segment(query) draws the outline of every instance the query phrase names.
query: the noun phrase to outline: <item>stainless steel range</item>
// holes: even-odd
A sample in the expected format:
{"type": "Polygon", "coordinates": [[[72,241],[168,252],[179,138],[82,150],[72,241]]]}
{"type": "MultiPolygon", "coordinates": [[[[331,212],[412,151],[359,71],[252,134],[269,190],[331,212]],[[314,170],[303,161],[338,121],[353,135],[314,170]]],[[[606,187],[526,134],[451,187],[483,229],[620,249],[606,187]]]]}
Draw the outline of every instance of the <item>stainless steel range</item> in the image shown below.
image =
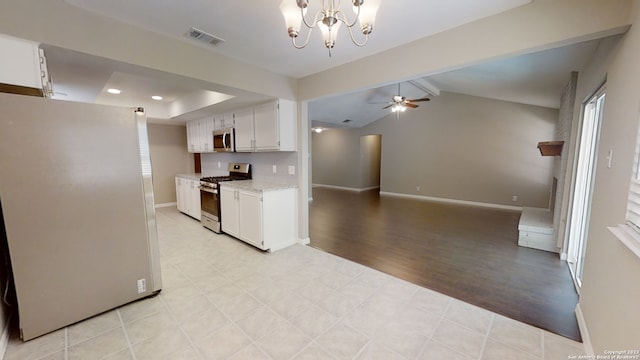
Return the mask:
{"type": "Polygon", "coordinates": [[[201,214],[201,222],[203,226],[217,233],[221,233],[221,220],[220,201],[218,189],[218,183],[224,181],[243,180],[247,180],[251,179],[251,168],[250,164],[244,163],[229,163],[228,167],[229,175],[225,176],[204,177],[200,179],[201,214]]]}

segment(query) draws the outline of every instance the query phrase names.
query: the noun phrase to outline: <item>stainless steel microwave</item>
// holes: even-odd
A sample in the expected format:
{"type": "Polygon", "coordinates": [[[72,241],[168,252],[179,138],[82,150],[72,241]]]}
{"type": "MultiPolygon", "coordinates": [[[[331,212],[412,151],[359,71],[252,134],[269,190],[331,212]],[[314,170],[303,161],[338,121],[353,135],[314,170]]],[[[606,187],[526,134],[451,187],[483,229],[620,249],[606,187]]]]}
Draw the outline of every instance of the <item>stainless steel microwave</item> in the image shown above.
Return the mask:
{"type": "Polygon", "coordinates": [[[213,131],[213,148],[214,152],[235,152],[235,128],[231,127],[219,129],[213,131]]]}

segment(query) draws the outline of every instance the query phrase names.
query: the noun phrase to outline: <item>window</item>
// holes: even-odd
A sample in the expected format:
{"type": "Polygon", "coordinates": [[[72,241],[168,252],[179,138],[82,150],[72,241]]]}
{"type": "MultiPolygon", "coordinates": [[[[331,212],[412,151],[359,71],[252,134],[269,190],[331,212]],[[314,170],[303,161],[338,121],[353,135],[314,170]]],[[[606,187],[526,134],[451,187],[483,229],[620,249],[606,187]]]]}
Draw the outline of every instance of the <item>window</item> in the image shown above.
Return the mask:
{"type": "Polygon", "coordinates": [[[626,224],[612,227],[608,229],[626,246],[637,256],[640,258],[640,128],[639,126],[636,143],[634,159],[634,163],[627,202],[627,207],[626,224]]]}

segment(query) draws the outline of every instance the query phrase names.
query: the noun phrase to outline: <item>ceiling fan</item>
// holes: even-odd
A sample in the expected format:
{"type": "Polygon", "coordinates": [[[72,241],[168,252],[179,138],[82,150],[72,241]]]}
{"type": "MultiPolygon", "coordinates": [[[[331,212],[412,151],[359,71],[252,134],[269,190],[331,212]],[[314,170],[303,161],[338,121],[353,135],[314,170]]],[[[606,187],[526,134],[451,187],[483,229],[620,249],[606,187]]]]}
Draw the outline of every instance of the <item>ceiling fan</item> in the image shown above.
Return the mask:
{"type": "Polygon", "coordinates": [[[430,101],[430,98],[426,97],[415,99],[406,99],[406,97],[400,95],[400,83],[398,83],[398,95],[392,96],[392,101],[388,103],[389,104],[381,109],[391,108],[392,112],[404,112],[408,108],[417,108],[419,105],[413,103],[418,102],[430,101]]]}

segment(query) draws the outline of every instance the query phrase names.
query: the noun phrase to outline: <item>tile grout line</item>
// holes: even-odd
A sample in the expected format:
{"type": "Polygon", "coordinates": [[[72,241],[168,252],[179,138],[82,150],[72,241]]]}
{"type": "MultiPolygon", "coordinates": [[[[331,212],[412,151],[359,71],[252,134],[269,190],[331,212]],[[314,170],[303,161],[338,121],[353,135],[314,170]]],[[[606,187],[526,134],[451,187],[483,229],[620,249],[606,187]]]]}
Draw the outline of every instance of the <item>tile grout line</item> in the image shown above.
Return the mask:
{"type": "Polygon", "coordinates": [[[544,345],[545,343],[545,331],[542,331],[541,329],[542,334],[541,339],[541,355],[540,359],[543,360],[545,359],[545,350],[546,350],[544,345]]]}
{"type": "Polygon", "coordinates": [[[490,335],[493,325],[495,317],[495,314],[491,313],[490,321],[482,344],[480,353],[478,359],[479,360],[481,360],[484,354],[490,335]]]}
{"type": "MultiPolygon", "coordinates": [[[[193,279],[182,271],[179,267],[174,264],[173,266],[176,271],[186,278],[190,285],[197,289],[200,294],[218,311],[234,326],[246,336],[250,341],[251,345],[255,346],[264,354],[271,358],[268,354],[265,354],[264,350],[258,345],[254,339],[250,336],[225,312],[216,304],[209,300],[207,294],[200,287],[196,285],[193,279]]],[[[164,300],[163,298],[162,301],[165,307],[179,327],[182,332],[199,355],[204,358],[203,354],[200,351],[189,335],[185,332],[180,323],[178,323],[177,319],[164,300]]],[[[242,287],[238,287],[246,294],[250,296],[260,304],[265,306],[272,311],[270,308],[259,299],[242,287]]],[[[230,280],[230,284],[234,285],[236,281],[229,277],[227,275],[214,265],[214,266],[223,278],[230,280]]],[[[243,347],[231,355],[232,356],[245,349],[247,347],[243,347]]],[[[221,329],[217,329],[211,333],[206,336],[208,336],[219,331],[221,329]]]]}
{"type": "Polygon", "coordinates": [[[426,349],[430,341],[434,341],[433,337],[436,331],[443,322],[446,316],[446,314],[450,307],[452,306],[453,300],[450,298],[437,323],[434,328],[434,329],[428,337],[427,340],[422,348],[419,353],[418,356],[422,355],[426,349]]]}
{"type": "Polygon", "coordinates": [[[64,332],[65,336],[64,339],[64,359],[67,360],[69,359],[68,352],[68,347],[69,343],[68,338],[68,327],[65,327],[64,332]]]}
{"type": "MultiPolygon", "coordinates": [[[[198,348],[191,338],[186,332],[180,322],[179,323],[176,316],[173,312],[169,307],[163,297],[159,293],[158,297],[165,309],[176,324],[180,331],[185,337],[190,345],[196,352],[200,357],[204,358],[203,353],[202,355],[200,351],[198,348]]],[[[187,278],[188,279],[191,283],[191,279],[187,278]]],[[[180,349],[176,350],[179,351],[180,349]]]]}
{"type": "Polygon", "coordinates": [[[137,358],[133,349],[133,347],[127,331],[122,317],[119,309],[116,309],[116,313],[120,322],[120,324],[123,330],[126,342],[127,342],[128,348],[133,360],[137,360],[137,358]]]}

